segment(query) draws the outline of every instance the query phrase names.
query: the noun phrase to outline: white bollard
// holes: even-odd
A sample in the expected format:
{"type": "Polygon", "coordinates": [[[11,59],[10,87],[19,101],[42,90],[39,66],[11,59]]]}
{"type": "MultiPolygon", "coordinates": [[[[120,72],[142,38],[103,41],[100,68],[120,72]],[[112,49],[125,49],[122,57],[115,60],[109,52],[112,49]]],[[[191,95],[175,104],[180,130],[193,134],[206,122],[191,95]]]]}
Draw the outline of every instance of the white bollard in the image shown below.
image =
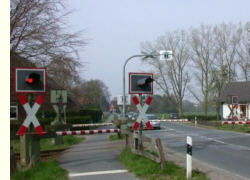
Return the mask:
{"type": "Polygon", "coordinates": [[[187,136],[187,147],[186,162],[186,177],[187,179],[191,179],[192,177],[192,138],[189,136],[187,136]]]}
{"type": "Polygon", "coordinates": [[[195,115],[195,127],[197,127],[197,117],[195,115]]]}

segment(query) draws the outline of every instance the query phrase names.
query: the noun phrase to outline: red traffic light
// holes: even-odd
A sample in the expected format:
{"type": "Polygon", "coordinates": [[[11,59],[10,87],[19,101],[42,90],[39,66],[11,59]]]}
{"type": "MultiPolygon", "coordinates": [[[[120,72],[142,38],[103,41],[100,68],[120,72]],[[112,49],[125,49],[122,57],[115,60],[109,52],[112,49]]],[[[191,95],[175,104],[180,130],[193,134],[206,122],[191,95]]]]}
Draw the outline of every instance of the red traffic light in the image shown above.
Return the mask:
{"type": "Polygon", "coordinates": [[[26,83],[31,85],[36,84],[38,84],[40,81],[40,75],[36,73],[33,73],[29,74],[26,78],[26,83]]]}
{"type": "Polygon", "coordinates": [[[34,81],[34,79],[32,78],[28,78],[27,81],[27,83],[32,84],[34,81]]]}

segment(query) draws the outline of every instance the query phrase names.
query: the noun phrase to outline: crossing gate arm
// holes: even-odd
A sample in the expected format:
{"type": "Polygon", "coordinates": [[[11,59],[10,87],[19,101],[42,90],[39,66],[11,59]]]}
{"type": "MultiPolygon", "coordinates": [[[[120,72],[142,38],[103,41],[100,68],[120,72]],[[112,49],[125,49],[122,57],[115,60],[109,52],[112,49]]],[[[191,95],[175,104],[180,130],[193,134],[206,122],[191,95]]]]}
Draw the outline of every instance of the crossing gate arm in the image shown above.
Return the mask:
{"type": "Polygon", "coordinates": [[[97,130],[85,130],[69,131],[57,131],[56,134],[59,135],[65,136],[68,135],[82,135],[95,134],[99,134],[112,133],[116,133],[120,132],[120,129],[99,129],[97,130]]]}
{"type": "Polygon", "coordinates": [[[188,122],[188,119],[167,119],[165,120],[148,120],[151,122],[188,122]]]}
{"type": "Polygon", "coordinates": [[[223,126],[224,125],[231,124],[235,125],[233,124],[241,125],[245,124],[250,125],[250,121],[222,121],[223,126]]]}
{"type": "Polygon", "coordinates": [[[86,127],[99,126],[109,126],[114,124],[112,123],[97,123],[93,124],[73,124],[72,127],[86,127]]]}

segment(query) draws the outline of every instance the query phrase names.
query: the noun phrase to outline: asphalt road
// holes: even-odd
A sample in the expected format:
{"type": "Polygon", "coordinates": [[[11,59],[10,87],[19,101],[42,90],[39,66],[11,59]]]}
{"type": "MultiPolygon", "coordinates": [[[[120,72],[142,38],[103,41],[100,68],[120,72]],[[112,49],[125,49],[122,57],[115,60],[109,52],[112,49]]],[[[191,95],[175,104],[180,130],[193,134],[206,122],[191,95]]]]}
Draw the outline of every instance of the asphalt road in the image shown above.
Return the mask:
{"type": "MultiPolygon", "coordinates": [[[[122,166],[118,160],[119,154],[125,143],[116,141],[112,142],[108,140],[109,134],[97,134],[95,135],[91,135],[85,136],[86,140],[78,145],[74,145],[71,149],[67,150],[58,160],[61,166],[69,172],[69,179],[72,180],[133,180],[140,180],[130,173],[122,166]]],[[[108,123],[112,120],[113,116],[109,116],[108,123]]],[[[108,128],[114,128],[112,127],[105,127],[108,128]]]]}
{"type": "Polygon", "coordinates": [[[193,140],[193,157],[197,159],[207,163],[213,166],[226,170],[230,172],[235,173],[240,176],[250,179],[250,135],[248,134],[238,133],[223,131],[214,130],[202,128],[198,128],[178,123],[161,122],[162,130],[148,131],[144,131],[145,135],[154,138],[161,138],[163,145],[177,152],[185,154],[186,152],[186,136],[191,136],[193,140]]]}

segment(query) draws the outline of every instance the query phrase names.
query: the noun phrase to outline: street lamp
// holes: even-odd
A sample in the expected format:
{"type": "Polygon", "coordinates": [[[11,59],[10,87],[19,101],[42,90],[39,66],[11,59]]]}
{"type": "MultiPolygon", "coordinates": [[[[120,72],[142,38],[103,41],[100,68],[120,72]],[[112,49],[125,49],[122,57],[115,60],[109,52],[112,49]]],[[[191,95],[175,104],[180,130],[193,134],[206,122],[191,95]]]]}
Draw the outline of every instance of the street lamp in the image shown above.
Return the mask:
{"type": "Polygon", "coordinates": [[[125,92],[125,73],[126,65],[131,59],[139,57],[143,57],[143,59],[152,58],[159,57],[157,56],[161,57],[158,59],[163,60],[172,60],[172,52],[171,50],[165,51],[167,50],[162,50],[157,54],[144,54],[134,55],[128,58],[125,62],[123,68],[123,120],[125,120],[125,105],[126,101],[125,92]]]}

